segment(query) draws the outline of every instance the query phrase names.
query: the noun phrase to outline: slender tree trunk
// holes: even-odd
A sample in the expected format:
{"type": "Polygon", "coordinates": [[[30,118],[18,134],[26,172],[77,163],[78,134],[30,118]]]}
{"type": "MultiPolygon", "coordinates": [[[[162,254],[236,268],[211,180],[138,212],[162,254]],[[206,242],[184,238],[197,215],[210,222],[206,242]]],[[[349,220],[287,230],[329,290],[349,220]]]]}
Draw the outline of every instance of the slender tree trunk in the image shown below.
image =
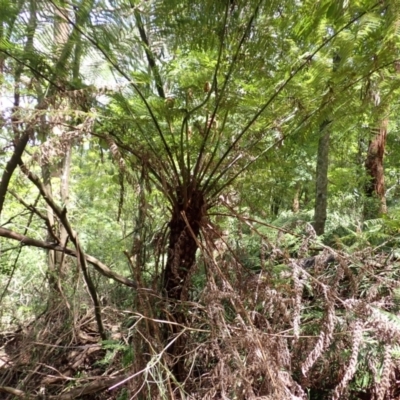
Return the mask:
{"type": "Polygon", "coordinates": [[[281,202],[281,197],[276,195],[277,194],[273,194],[272,197],[270,209],[271,214],[273,217],[277,217],[279,213],[281,202]]]}
{"type": "MultiPolygon", "coordinates": [[[[44,157],[45,161],[42,165],[42,171],[43,183],[48,193],[53,197],[52,178],[53,172],[60,178],[60,198],[63,205],[66,206],[69,189],[69,176],[71,149],[69,145],[66,150],[62,161],[57,167],[51,161],[44,157]],[[52,170],[56,167],[57,171],[52,170]]],[[[48,278],[51,291],[57,297],[57,293],[63,293],[60,282],[64,272],[64,254],[48,250],[48,278]]],[[[69,25],[66,20],[67,11],[61,8],[54,7],[54,22],[53,31],[55,47],[54,52],[61,55],[62,46],[68,41],[69,31],[69,25]]],[[[47,217],[52,227],[55,234],[60,240],[62,246],[66,245],[67,235],[65,228],[61,225],[56,227],[54,213],[51,207],[47,204],[47,217]]],[[[43,132],[43,137],[46,137],[49,130],[53,131],[56,135],[63,131],[63,127],[52,118],[49,121],[51,128],[49,129],[44,125],[45,132],[43,132]]],[[[49,304],[54,303],[54,296],[50,293],[49,304]]],[[[52,232],[48,232],[48,240],[52,240],[52,232]]]]}
{"type": "Polygon", "coordinates": [[[364,165],[367,173],[368,180],[365,186],[365,193],[367,197],[364,208],[364,218],[367,219],[377,218],[378,216],[387,212],[384,178],[384,171],[383,162],[386,143],[388,122],[388,117],[385,117],[381,122],[379,128],[372,141],[370,141],[366,160],[364,165]]]}
{"type": "MultiPolygon", "coordinates": [[[[61,204],[66,208],[68,207],[69,199],[69,190],[70,172],[72,152],[72,143],[67,143],[64,156],[62,160],[60,174],[60,194],[61,204]]],[[[60,239],[62,246],[67,244],[68,235],[65,227],[61,225],[60,228],[60,239]]],[[[58,262],[60,263],[63,261],[59,258],[58,262]]],[[[64,271],[60,271],[61,273],[64,271]]]]}
{"type": "MultiPolygon", "coordinates": [[[[61,282],[65,276],[66,270],[65,265],[65,258],[63,253],[50,250],[48,252],[48,277],[50,288],[57,293],[62,293],[61,282]]],[[[60,177],[60,198],[62,206],[66,208],[68,204],[69,190],[70,166],[71,160],[71,146],[67,147],[66,152],[60,165],[60,169],[55,174],[60,177]]],[[[61,247],[67,245],[68,234],[64,226],[60,222],[57,226],[52,208],[47,204],[47,217],[50,223],[53,228],[53,232],[48,232],[47,237],[47,241],[51,242],[55,234],[60,240],[61,247]]],[[[52,166],[48,163],[42,164],[42,170],[43,184],[48,193],[53,197],[53,191],[51,179],[52,175],[52,166]]],[[[50,296],[50,302],[54,302],[53,296],[50,296]]]]}
{"type": "MultiPolygon", "coordinates": [[[[333,122],[327,119],[320,125],[320,137],[318,147],[316,173],[316,186],[315,199],[314,222],[314,228],[317,235],[322,235],[325,231],[325,225],[327,217],[328,191],[328,174],[329,160],[330,132],[329,125],[333,122]]],[[[332,69],[333,75],[338,70],[341,60],[340,54],[334,53],[332,60],[333,67],[332,69]]],[[[330,96],[331,90],[330,88],[327,96],[330,96]]]]}
{"type": "Polygon", "coordinates": [[[295,188],[295,192],[293,200],[292,209],[294,213],[298,213],[300,209],[300,198],[301,186],[300,182],[297,182],[295,188]]]}
{"type": "MultiPolygon", "coordinates": [[[[54,293],[60,293],[61,289],[58,284],[59,282],[57,275],[55,258],[56,258],[55,252],[53,250],[49,250],[47,255],[48,261],[48,271],[47,273],[48,277],[48,281],[50,288],[49,305],[54,303],[54,293]]],[[[42,172],[43,184],[47,192],[52,196],[51,173],[50,166],[47,162],[46,164],[42,165],[42,172]]],[[[47,204],[47,217],[49,221],[50,226],[55,228],[55,220],[53,211],[51,207],[47,204]]],[[[53,233],[59,238],[59,233],[53,228],[53,232],[47,232],[47,237],[46,241],[53,241],[53,233]]]]}
{"type": "Polygon", "coordinates": [[[330,130],[328,127],[330,121],[324,121],[320,128],[320,132],[321,134],[318,145],[317,163],[316,172],[316,191],[315,200],[314,223],[314,228],[317,235],[321,235],[324,233],[327,214],[328,184],[329,149],[330,141],[330,130]]]}

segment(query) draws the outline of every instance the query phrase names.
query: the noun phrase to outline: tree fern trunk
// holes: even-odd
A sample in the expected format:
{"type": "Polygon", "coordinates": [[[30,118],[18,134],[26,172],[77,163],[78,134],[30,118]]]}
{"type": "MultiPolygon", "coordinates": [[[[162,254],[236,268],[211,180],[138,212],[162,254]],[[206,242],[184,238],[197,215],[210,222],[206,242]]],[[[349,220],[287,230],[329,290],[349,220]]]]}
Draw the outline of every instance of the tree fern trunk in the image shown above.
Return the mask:
{"type": "Polygon", "coordinates": [[[369,144],[367,156],[365,163],[365,167],[368,178],[368,180],[365,186],[365,193],[367,198],[364,209],[364,218],[367,219],[377,218],[378,216],[387,212],[384,179],[384,171],[383,164],[385,147],[386,143],[388,122],[388,118],[384,118],[381,122],[380,126],[373,139],[369,144]]]}
{"type": "MultiPolygon", "coordinates": [[[[171,220],[169,224],[170,233],[169,237],[168,256],[163,278],[163,289],[168,298],[172,303],[171,311],[169,315],[172,320],[180,325],[170,325],[166,337],[168,341],[172,340],[182,333],[182,325],[186,325],[186,313],[183,301],[187,300],[187,294],[192,269],[195,263],[198,246],[197,241],[200,231],[201,222],[205,214],[205,205],[203,193],[199,190],[195,190],[190,193],[185,201],[182,192],[178,191],[177,196],[178,200],[175,206],[171,220]]],[[[169,349],[169,353],[175,360],[173,371],[177,380],[181,382],[185,379],[184,359],[182,357],[185,339],[180,335],[169,349]]]]}
{"type": "Polygon", "coordinates": [[[205,214],[204,207],[204,197],[201,191],[195,189],[185,203],[181,194],[178,194],[178,201],[173,211],[173,215],[169,224],[170,231],[167,262],[164,273],[164,289],[170,300],[186,300],[184,288],[187,283],[188,275],[195,261],[196,252],[198,247],[196,240],[199,234],[201,222],[205,214]]]}

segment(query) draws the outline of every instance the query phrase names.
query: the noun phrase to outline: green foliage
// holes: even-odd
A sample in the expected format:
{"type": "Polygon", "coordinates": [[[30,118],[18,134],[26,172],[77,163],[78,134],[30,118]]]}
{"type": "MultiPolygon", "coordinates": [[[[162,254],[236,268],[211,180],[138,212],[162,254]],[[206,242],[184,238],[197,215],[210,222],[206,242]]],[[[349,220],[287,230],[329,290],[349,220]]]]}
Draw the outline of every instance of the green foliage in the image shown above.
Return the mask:
{"type": "Polygon", "coordinates": [[[96,361],[96,365],[102,366],[106,367],[115,362],[117,357],[121,360],[123,368],[132,364],[134,360],[134,356],[132,346],[124,344],[118,341],[112,340],[107,340],[102,342],[102,348],[106,350],[106,354],[105,354],[103,359],[96,361]]]}

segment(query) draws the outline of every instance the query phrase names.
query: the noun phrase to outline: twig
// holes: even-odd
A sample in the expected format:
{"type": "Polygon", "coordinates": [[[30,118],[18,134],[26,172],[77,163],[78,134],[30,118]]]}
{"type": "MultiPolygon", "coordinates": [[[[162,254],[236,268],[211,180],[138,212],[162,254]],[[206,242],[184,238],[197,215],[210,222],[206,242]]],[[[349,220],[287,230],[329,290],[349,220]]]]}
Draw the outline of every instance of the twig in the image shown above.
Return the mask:
{"type": "Polygon", "coordinates": [[[21,390],[6,386],[0,386],[0,392],[10,393],[11,394],[18,397],[22,397],[26,399],[28,399],[32,397],[28,395],[25,392],[21,391],[21,390]]]}

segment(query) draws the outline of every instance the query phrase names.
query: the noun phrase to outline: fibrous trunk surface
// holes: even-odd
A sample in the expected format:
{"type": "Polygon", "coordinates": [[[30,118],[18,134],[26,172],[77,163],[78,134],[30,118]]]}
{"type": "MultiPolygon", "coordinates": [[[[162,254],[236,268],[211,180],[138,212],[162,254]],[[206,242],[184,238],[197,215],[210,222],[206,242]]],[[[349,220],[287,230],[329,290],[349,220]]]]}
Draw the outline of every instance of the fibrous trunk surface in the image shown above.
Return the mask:
{"type": "Polygon", "coordinates": [[[388,118],[385,118],[381,123],[379,130],[369,145],[367,156],[365,163],[365,167],[368,179],[365,189],[365,194],[371,201],[367,203],[364,214],[366,219],[375,218],[381,214],[386,213],[386,204],[384,178],[384,169],[383,164],[386,141],[387,136],[388,118]]]}
{"type": "Polygon", "coordinates": [[[194,190],[186,201],[178,194],[178,201],[173,211],[173,214],[169,225],[170,231],[167,262],[164,273],[164,289],[167,295],[170,300],[186,300],[184,290],[191,269],[195,261],[196,253],[198,247],[197,240],[199,235],[201,222],[204,216],[204,198],[203,193],[199,190],[194,190]]]}
{"type": "Polygon", "coordinates": [[[180,325],[173,324],[169,325],[165,338],[167,342],[174,340],[173,344],[169,346],[169,353],[175,361],[174,362],[173,372],[178,382],[184,382],[186,375],[183,355],[185,344],[185,339],[182,333],[183,327],[186,323],[186,315],[184,302],[187,298],[188,289],[191,275],[191,271],[195,263],[198,246],[198,239],[202,220],[205,214],[205,203],[203,193],[199,190],[194,190],[185,198],[178,190],[177,197],[178,200],[174,208],[172,217],[169,225],[170,231],[167,263],[164,272],[163,289],[169,300],[171,305],[167,318],[180,325]]]}

